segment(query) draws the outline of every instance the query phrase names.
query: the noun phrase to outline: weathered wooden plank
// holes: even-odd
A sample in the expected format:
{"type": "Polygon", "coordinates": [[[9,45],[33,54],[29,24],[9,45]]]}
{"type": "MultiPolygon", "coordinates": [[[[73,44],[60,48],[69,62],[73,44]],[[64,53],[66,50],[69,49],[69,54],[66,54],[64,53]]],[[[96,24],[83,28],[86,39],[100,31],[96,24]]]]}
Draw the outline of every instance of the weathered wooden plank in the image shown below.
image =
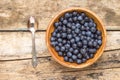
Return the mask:
{"type": "Polygon", "coordinates": [[[65,67],[59,64],[55,61],[54,61],[52,57],[49,57],[39,58],[38,65],[36,69],[33,68],[31,64],[31,59],[26,60],[22,60],[8,61],[0,61],[0,73],[14,73],[14,72],[22,74],[27,74],[25,75],[31,74],[36,72],[40,74],[49,73],[51,73],[62,72],[60,73],[69,72],[83,71],[103,69],[114,68],[120,68],[120,50],[115,50],[117,51],[104,52],[104,54],[102,56],[97,62],[90,66],[86,68],[82,69],[73,69],[65,67]]]}
{"type": "MultiPolygon", "coordinates": [[[[0,60],[18,59],[31,58],[31,50],[32,46],[31,41],[31,33],[29,32],[0,32],[0,60]]],[[[45,39],[45,32],[37,32],[36,35],[36,44],[37,52],[39,57],[47,56],[51,56],[50,55],[47,49],[45,39]]],[[[107,44],[105,50],[107,50],[120,49],[120,32],[118,31],[113,31],[115,32],[109,31],[107,33],[107,44]]]]}
{"type": "Polygon", "coordinates": [[[120,73],[119,75],[120,71],[120,68],[116,68],[114,69],[110,69],[96,70],[80,71],[79,70],[74,72],[69,72],[51,73],[53,72],[48,73],[44,73],[42,74],[38,72],[40,71],[36,70],[31,70],[30,68],[29,72],[21,73],[20,71],[16,72],[11,72],[9,73],[8,71],[0,73],[0,80],[114,80],[112,79],[117,80],[119,80],[120,78],[120,73]]]}
{"type": "Polygon", "coordinates": [[[29,16],[34,16],[38,19],[39,25],[39,30],[46,30],[47,27],[51,19],[58,13],[62,10],[71,7],[81,7],[89,9],[96,13],[102,20],[103,21],[105,25],[108,30],[120,30],[120,23],[119,25],[120,17],[119,13],[120,9],[120,4],[119,6],[120,1],[118,0],[116,1],[112,0],[108,2],[107,0],[95,0],[97,1],[89,0],[56,0],[23,0],[0,0],[0,30],[25,30],[27,27],[27,21],[29,16]],[[107,27],[107,26],[111,26],[112,27],[107,27]]]}

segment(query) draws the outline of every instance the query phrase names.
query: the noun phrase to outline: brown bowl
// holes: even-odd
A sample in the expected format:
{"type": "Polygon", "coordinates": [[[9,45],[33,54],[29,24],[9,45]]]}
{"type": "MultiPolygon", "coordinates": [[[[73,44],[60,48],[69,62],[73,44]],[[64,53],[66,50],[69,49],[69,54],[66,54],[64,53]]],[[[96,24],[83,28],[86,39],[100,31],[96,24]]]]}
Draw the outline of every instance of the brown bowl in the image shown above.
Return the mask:
{"type": "Polygon", "coordinates": [[[46,41],[48,49],[50,52],[53,58],[59,63],[64,66],[72,68],[83,68],[88,66],[94,63],[95,61],[96,63],[96,61],[102,54],[104,50],[106,42],[106,30],[101,21],[100,18],[97,17],[96,14],[89,10],[81,8],[78,8],[74,7],[76,8],[71,8],[61,11],[58,15],[54,17],[48,26],[46,34],[46,41]],[[93,58],[88,60],[84,63],[79,64],[75,63],[65,62],[63,58],[63,57],[58,56],[57,52],[55,50],[50,44],[51,43],[50,40],[51,34],[54,30],[54,22],[57,22],[60,17],[64,15],[64,13],[69,12],[73,12],[71,11],[84,12],[85,12],[87,16],[88,16],[93,19],[94,19],[94,21],[97,25],[98,31],[99,29],[102,33],[102,45],[101,46],[97,51],[93,58]]]}

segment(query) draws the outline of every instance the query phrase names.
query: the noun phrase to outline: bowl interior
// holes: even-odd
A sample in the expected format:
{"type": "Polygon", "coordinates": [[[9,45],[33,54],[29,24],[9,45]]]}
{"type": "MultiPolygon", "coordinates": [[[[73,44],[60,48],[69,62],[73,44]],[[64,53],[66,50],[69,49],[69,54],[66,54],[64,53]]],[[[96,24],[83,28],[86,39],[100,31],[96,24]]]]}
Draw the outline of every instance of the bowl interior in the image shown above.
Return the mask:
{"type": "Polygon", "coordinates": [[[53,18],[48,27],[46,35],[46,40],[47,46],[53,58],[59,63],[67,67],[74,68],[82,68],[92,64],[100,57],[103,52],[106,42],[106,31],[102,23],[98,17],[92,12],[86,9],[80,8],[71,8],[69,9],[63,10],[63,11],[59,13],[56,17],[53,18]],[[77,65],[79,64],[73,63],[65,62],[63,58],[63,57],[58,56],[57,52],[55,50],[50,44],[51,43],[50,40],[51,34],[54,30],[54,22],[57,22],[60,17],[63,16],[65,12],[74,12],[72,11],[82,12],[86,13],[86,15],[94,20],[94,21],[97,25],[97,29],[101,31],[102,33],[102,45],[101,46],[97,51],[93,58],[88,60],[84,63],[77,65]]]}

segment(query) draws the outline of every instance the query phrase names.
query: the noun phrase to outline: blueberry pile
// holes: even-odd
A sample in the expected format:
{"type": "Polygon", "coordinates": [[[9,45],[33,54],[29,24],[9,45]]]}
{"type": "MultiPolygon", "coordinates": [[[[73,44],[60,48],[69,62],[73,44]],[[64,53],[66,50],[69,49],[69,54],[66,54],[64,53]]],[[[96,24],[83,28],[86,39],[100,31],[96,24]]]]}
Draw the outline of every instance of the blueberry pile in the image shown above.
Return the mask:
{"type": "Polygon", "coordinates": [[[52,32],[50,40],[51,42],[52,47],[54,47],[58,54],[58,55],[63,57],[64,59],[64,61],[68,62],[73,63],[73,62],[78,64],[86,62],[87,60],[94,57],[94,55],[101,45],[102,43],[102,38],[101,34],[102,36],[101,30],[100,32],[97,28],[97,26],[93,19],[89,17],[83,12],[79,12],[73,11],[74,12],[69,12],[65,13],[62,17],[59,18],[59,21],[54,23],[55,30],[52,32]]]}

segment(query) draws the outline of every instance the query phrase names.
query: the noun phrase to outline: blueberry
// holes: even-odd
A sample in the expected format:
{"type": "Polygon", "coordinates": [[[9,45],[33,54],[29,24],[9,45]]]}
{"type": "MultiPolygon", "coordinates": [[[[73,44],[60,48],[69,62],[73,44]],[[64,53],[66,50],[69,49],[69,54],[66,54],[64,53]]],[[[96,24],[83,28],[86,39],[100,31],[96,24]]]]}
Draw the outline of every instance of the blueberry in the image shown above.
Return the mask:
{"type": "Polygon", "coordinates": [[[84,38],[84,36],[79,37],[81,38],[82,41],[84,38]]]}
{"type": "Polygon", "coordinates": [[[83,45],[87,45],[88,44],[87,40],[84,40],[82,41],[83,45]]]}
{"type": "Polygon", "coordinates": [[[77,35],[76,33],[73,33],[73,36],[74,38],[78,36],[77,35]]]}
{"type": "Polygon", "coordinates": [[[65,43],[68,41],[64,40],[62,42],[63,44],[67,44],[65,43]]]}
{"type": "Polygon", "coordinates": [[[90,18],[89,20],[90,22],[94,22],[93,19],[90,18]]]}
{"type": "Polygon", "coordinates": [[[61,49],[61,51],[65,51],[65,47],[62,46],[61,49]]]}
{"type": "Polygon", "coordinates": [[[89,22],[88,25],[89,27],[93,27],[93,22],[89,22]]]}
{"type": "Polygon", "coordinates": [[[83,17],[82,16],[78,16],[78,20],[81,21],[83,20],[83,17]]]}
{"type": "Polygon", "coordinates": [[[64,19],[62,16],[59,20],[62,22],[64,19]]]}
{"type": "Polygon", "coordinates": [[[67,36],[67,34],[66,33],[62,33],[62,38],[66,38],[67,36]]]}
{"type": "Polygon", "coordinates": [[[84,31],[82,31],[82,35],[85,35],[87,33],[84,31]]]}
{"type": "Polygon", "coordinates": [[[66,32],[66,27],[65,26],[62,28],[62,32],[66,32]]]}
{"type": "Polygon", "coordinates": [[[55,50],[58,51],[60,50],[59,46],[55,46],[55,50]]]}
{"type": "Polygon", "coordinates": [[[71,57],[72,55],[72,53],[71,52],[67,52],[67,57],[71,57]]]}
{"type": "Polygon", "coordinates": [[[54,37],[56,37],[56,32],[53,32],[52,35],[54,37]]]}
{"type": "Polygon", "coordinates": [[[89,18],[87,17],[86,17],[83,19],[87,22],[89,22],[89,18]]]}
{"type": "Polygon", "coordinates": [[[72,64],[73,60],[72,58],[71,58],[69,58],[69,62],[71,62],[72,64]]]}
{"type": "Polygon", "coordinates": [[[70,35],[69,33],[67,36],[67,39],[71,39],[72,37],[71,33],[70,35]]]}
{"type": "Polygon", "coordinates": [[[96,49],[99,49],[100,46],[98,45],[97,44],[96,49]]]}
{"type": "Polygon", "coordinates": [[[85,28],[84,26],[81,26],[81,29],[82,31],[86,29],[85,28]]]}
{"type": "Polygon", "coordinates": [[[57,30],[61,31],[63,29],[61,28],[63,27],[59,26],[58,25],[57,30]]]}
{"type": "Polygon", "coordinates": [[[94,54],[90,54],[89,57],[92,58],[94,57],[94,54]]]}
{"type": "Polygon", "coordinates": [[[97,38],[101,40],[103,38],[101,36],[97,36],[99,37],[97,38]]]}
{"type": "Polygon", "coordinates": [[[58,43],[59,48],[60,47],[64,45],[62,43],[58,43]]]}
{"type": "Polygon", "coordinates": [[[79,28],[75,29],[75,33],[77,33],[77,34],[81,31],[78,29],[79,28]]]}
{"type": "Polygon", "coordinates": [[[64,57],[64,61],[68,61],[69,58],[66,56],[64,57]]]}
{"type": "Polygon", "coordinates": [[[70,17],[70,13],[65,13],[65,18],[69,18],[70,17]]]}
{"type": "Polygon", "coordinates": [[[75,23],[72,23],[72,26],[75,26],[75,23]]]}
{"type": "Polygon", "coordinates": [[[73,48],[69,48],[69,51],[72,52],[75,50],[73,48]]]}
{"type": "Polygon", "coordinates": [[[92,47],[93,46],[93,42],[91,41],[89,41],[88,44],[89,47],[92,47]]]}
{"type": "Polygon", "coordinates": [[[71,43],[75,43],[75,39],[73,37],[70,41],[71,43]]]}
{"type": "Polygon", "coordinates": [[[87,49],[87,45],[83,45],[84,50],[86,47],[87,49]]]}
{"type": "Polygon", "coordinates": [[[70,47],[70,44],[66,44],[65,47],[67,49],[71,48],[70,47]]]}
{"type": "Polygon", "coordinates": [[[62,52],[58,52],[58,55],[61,56],[64,54],[62,52]]]}
{"type": "Polygon", "coordinates": [[[96,32],[96,28],[95,27],[91,27],[91,32],[95,33],[96,32]]]}
{"type": "Polygon", "coordinates": [[[67,27],[71,28],[70,27],[73,25],[71,23],[67,23],[67,27]]]}
{"type": "Polygon", "coordinates": [[[88,23],[86,21],[84,24],[85,27],[88,27],[88,23]]]}
{"type": "Polygon", "coordinates": [[[72,32],[71,29],[68,28],[67,31],[67,33],[71,33],[72,32]]]}
{"type": "Polygon", "coordinates": [[[55,27],[58,27],[59,25],[58,21],[57,23],[56,21],[54,24],[55,27]]]}
{"type": "Polygon", "coordinates": [[[58,22],[60,27],[61,25],[62,27],[62,22],[58,22]]]}
{"type": "Polygon", "coordinates": [[[86,59],[89,59],[90,57],[87,53],[85,56],[86,59]]]}
{"type": "Polygon", "coordinates": [[[60,33],[58,33],[56,34],[57,38],[61,37],[60,33]]]}
{"type": "Polygon", "coordinates": [[[83,21],[79,22],[83,25],[85,22],[85,20],[81,20],[83,21]]]}
{"type": "Polygon", "coordinates": [[[80,37],[75,37],[75,41],[78,42],[80,41],[80,37]]]}
{"type": "Polygon", "coordinates": [[[82,26],[78,23],[77,22],[75,26],[77,27],[75,28],[80,28],[82,26]]]}
{"type": "Polygon", "coordinates": [[[72,59],[75,60],[77,59],[77,56],[76,55],[72,55],[72,59]]]}
{"type": "Polygon", "coordinates": [[[87,36],[90,36],[91,34],[90,30],[89,32],[88,30],[86,33],[87,36]]]}
{"type": "Polygon", "coordinates": [[[88,37],[86,38],[88,42],[90,41],[91,37],[88,37]]]}
{"type": "Polygon", "coordinates": [[[75,11],[71,14],[73,14],[73,16],[77,16],[77,12],[75,11]]]}
{"type": "Polygon", "coordinates": [[[96,27],[97,26],[94,22],[93,25],[93,27],[96,27]]]}
{"type": "Polygon", "coordinates": [[[86,52],[86,49],[80,49],[80,53],[83,54],[87,53],[86,52]]]}
{"type": "Polygon", "coordinates": [[[51,41],[55,41],[56,40],[55,37],[51,37],[50,39],[51,41]]]}
{"type": "Polygon", "coordinates": [[[73,43],[75,44],[72,44],[72,46],[75,50],[77,48],[77,44],[73,43]]]}
{"type": "Polygon", "coordinates": [[[95,40],[93,43],[94,48],[95,47],[97,46],[97,42],[95,40]]]}
{"type": "Polygon", "coordinates": [[[67,25],[65,24],[67,24],[67,20],[63,20],[63,24],[67,25]]]}
{"type": "Polygon", "coordinates": [[[59,42],[62,42],[62,39],[60,38],[59,37],[57,41],[59,42]]]}
{"type": "Polygon", "coordinates": [[[85,30],[88,31],[90,29],[87,25],[87,27],[85,27],[85,30]]]}
{"type": "Polygon", "coordinates": [[[56,42],[51,42],[51,45],[55,47],[56,46],[56,42]]]}
{"type": "Polygon", "coordinates": [[[87,61],[86,60],[84,57],[82,60],[83,63],[87,61]]]}
{"type": "Polygon", "coordinates": [[[73,31],[76,27],[74,26],[73,26],[71,27],[73,31]]]}
{"type": "Polygon", "coordinates": [[[98,45],[101,45],[103,43],[101,42],[103,41],[99,40],[97,41],[98,45]]]}
{"type": "Polygon", "coordinates": [[[96,32],[97,35],[101,35],[101,33],[98,29],[96,32]]]}
{"type": "Polygon", "coordinates": [[[77,21],[77,17],[73,17],[73,21],[77,21]]]}
{"type": "Polygon", "coordinates": [[[72,18],[69,18],[68,21],[71,22],[73,21],[72,18]]]}
{"type": "Polygon", "coordinates": [[[82,54],[79,53],[77,56],[78,58],[82,58],[82,54]]]}
{"type": "Polygon", "coordinates": [[[82,62],[82,60],[81,59],[77,59],[77,64],[83,63],[82,62]]]}
{"type": "Polygon", "coordinates": [[[77,45],[78,47],[82,47],[82,43],[80,42],[78,42],[77,45]]]}
{"type": "Polygon", "coordinates": [[[93,38],[94,36],[95,35],[91,34],[90,37],[93,38]]]}
{"type": "Polygon", "coordinates": [[[75,54],[78,54],[79,51],[76,49],[72,52],[75,54]]]}
{"type": "Polygon", "coordinates": [[[96,49],[90,49],[88,50],[90,54],[92,54],[96,52],[96,49]]]}

